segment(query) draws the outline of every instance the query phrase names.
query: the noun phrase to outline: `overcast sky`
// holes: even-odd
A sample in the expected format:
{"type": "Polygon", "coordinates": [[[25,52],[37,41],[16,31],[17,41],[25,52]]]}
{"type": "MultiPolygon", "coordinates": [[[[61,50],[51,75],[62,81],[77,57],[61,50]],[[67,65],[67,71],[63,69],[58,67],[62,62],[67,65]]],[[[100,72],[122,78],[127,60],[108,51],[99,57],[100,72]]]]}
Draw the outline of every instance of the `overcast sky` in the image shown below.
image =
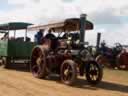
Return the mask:
{"type": "Polygon", "coordinates": [[[8,22],[13,21],[19,21],[30,22],[36,24],[40,24],[45,23],[50,21],[59,20],[66,18],[73,17],[79,17],[81,13],[85,13],[89,16],[87,18],[94,23],[94,30],[90,31],[86,33],[86,40],[88,40],[91,44],[95,44],[96,42],[96,36],[97,32],[102,32],[102,40],[106,40],[106,41],[109,45],[114,43],[119,42],[123,44],[127,44],[128,46],[128,0],[0,0],[0,23],[8,22]]]}

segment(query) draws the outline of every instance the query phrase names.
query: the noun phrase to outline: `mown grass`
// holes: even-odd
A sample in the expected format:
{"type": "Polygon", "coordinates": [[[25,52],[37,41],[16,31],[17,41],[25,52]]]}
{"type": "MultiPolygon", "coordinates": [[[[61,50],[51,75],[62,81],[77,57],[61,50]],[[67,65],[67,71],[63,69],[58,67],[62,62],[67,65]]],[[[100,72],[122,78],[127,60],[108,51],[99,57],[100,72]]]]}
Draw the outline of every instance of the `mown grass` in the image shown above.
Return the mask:
{"type": "Polygon", "coordinates": [[[104,68],[104,74],[103,79],[105,80],[109,80],[110,81],[111,79],[112,82],[117,81],[115,82],[123,83],[128,85],[128,70],[118,70],[112,69],[104,68]]]}

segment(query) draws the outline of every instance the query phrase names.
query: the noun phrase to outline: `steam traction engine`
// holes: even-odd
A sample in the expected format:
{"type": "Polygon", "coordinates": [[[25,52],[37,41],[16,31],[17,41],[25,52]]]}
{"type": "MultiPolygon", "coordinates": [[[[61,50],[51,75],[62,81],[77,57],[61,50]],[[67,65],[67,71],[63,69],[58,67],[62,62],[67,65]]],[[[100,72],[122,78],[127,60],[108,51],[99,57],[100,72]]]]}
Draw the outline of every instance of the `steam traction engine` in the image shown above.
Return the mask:
{"type": "MultiPolygon", "coordinates": [[[[85,15],[81,15],[81,18],[75,18],[67,19],[63,22],[56,23],[42,26],[41,28],[45,28],[47,25],[50,29],[54,29],[54,33],[55,32],[59,30],[62,30],[62,32],[66,33],[66,31],[71,32],[71,31],[80,30],[80,35],[79,33],[80,39],[79,37],[80,42],[78,44],[79,47],[76,49],[74,49],[69,41],[73,41],[73,39],[69,40],[65,38],[48,38],[44,37],[42,40],[42,44],[40,45],[35,46],[33,49],[31,57],[31,70],[33,75],[38,78],[44,78],[50,74],[51,73],[55,73],[60,75],[61,80],[64,84],[71,85],[75,82],[78,74],[81,76],[84,76],[88,79],[86,80],[92,84],[96,84],[100,82],[102,78],[103,73],[102,71],[102,67],[94,60],[89,52],[84,46],[84,38],[85,24],[86,26],[86,30],[88,29],[92,29],[92,23],[89,22],[89,21],[85,21],[85,15]],[[86,24],[84,23],[86,22],[86,24]]],[[[59,35],[60,37],[60,32],[59,35]]]]}

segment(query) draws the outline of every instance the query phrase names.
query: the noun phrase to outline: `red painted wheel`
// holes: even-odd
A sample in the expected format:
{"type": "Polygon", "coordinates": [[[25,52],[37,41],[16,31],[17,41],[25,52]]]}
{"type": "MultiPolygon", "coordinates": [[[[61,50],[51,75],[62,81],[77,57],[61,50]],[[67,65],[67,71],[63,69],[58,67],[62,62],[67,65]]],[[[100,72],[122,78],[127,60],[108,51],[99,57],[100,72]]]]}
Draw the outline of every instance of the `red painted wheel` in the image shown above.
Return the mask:
{"type": "Polygon", "coordinates": [[[64,84],[68,85],[72,85],[76,80],[77,74],[76,66],[75,62],[74,62],[71,60],[65,60],[62,65],[61,68],[61,80],[64,84]]]}
{"type": "Polygon", "coordinates": [[[46,72],[47,74],[46,69],[46,60],[44,50],[40,47],[35,47],[32,52],[31,59],[31,71],[34,77],[39,78],[45,78],[46,76],[46,72]]]}

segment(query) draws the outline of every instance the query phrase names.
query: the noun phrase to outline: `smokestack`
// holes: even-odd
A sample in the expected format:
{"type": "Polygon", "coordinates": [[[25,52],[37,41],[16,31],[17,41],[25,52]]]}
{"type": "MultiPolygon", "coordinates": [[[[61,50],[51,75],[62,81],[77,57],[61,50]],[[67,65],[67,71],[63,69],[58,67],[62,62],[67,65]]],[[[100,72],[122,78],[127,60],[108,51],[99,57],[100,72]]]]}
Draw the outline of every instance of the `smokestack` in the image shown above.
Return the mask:
{"type": "Polygon", "coordinates": [[[97,51],[98,51],[100,44],[101,37],[101,33],[97,33],[97,42],[96,47],[97,51]]]}
{"type": "Polygon", "coordinates": [[[85,34],[86,24],[86,19],[87,15],[85,14],[81,14],[80,17],[80,42],[83,43],[84,43],[85,38],[85,34]]]}

